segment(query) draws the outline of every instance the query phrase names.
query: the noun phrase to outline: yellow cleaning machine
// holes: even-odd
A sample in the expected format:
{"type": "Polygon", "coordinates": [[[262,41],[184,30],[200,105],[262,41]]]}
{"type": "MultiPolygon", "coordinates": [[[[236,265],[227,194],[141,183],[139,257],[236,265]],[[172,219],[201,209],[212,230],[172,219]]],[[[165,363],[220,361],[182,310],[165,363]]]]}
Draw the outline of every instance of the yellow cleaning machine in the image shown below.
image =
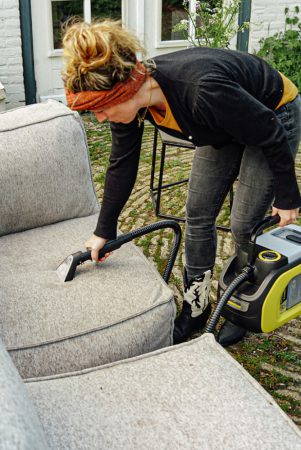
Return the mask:
{"type": "Polygon", "coordinates": [[[279,222],[280,216],[268,216],[254,228],[251,235],[248,252],[240,251],[228,261],[220,277],[219,284],[219,301],[212,317],[206,329],[207,332],[213,332],[220,315],[237,325],[254,332],[271,332],[301,314],[301,226],[291,225],[275,228],[264,233],[262,232],[279,222]]]}

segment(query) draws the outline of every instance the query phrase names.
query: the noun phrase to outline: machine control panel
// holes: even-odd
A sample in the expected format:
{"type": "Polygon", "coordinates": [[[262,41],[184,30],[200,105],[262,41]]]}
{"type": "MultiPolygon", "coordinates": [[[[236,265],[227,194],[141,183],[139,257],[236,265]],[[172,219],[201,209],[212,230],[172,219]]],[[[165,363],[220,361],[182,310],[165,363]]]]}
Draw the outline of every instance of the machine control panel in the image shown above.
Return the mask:
{"type": "Polygon", "coordinates": [[[264,233],[257,237],[256,242],[259,245],[265,248],[274,252],[277,252],[287,257],[289,263],[293,262],[301,258],[301,227],[297,225],[290,225],[280,228],[280,227],[264,233]]]}

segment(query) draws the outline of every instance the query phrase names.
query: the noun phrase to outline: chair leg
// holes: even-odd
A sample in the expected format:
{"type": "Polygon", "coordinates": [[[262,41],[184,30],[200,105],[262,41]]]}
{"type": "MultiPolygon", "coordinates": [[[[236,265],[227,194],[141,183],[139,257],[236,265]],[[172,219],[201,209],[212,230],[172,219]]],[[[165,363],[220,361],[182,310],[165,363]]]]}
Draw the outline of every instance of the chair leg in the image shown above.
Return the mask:
{"type": "Polygon", "coordinates": [[[163,181],[163,176],[165,160],[166,146],[166,145],[164,142],[162,145],[161,158],[160,165],[159,176],[157,192],[156,206],[155,213],[158,216],[160,213],[160,206],[161,196],[163,181]]]}
{"type": "Polygon", "coordinates": [[[158,132],[157,128],[155,128],[154,135],[153,147],[152,158],[151,172],[150,183],[150,190],[153,194],[154,189],[155,191],[154,184],[155,169],[156,161],[157,142],[158,140],[158,132]]]}

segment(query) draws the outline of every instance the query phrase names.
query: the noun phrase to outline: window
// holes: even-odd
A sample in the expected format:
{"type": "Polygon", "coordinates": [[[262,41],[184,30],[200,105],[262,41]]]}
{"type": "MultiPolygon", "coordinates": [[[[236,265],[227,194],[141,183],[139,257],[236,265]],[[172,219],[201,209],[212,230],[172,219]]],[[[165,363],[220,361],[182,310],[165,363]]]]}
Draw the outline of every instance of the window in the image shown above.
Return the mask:
{"type": "Polygon", "coordinates": [[[167,41],[182,40],[185,38],[181,32],[174,32],[173,27],[181,20],[188,20],[188,15],[184,8],[183,4],[183,0],[162,0],[162,9],[161,32],[161,41],[167,41]]]}
{"type": "Polygon", "coordinates": [[[92,18],[104,18],[121,19],[121,0],[91,0],[91,12],[92,18]]]}
{"type": "Polygon", "coordinates": [[[91,16],[94,19],[103,18],[121,19],[122,0],[51,0],[52,23],[53,45],[53,49],[56,50],[61,49],[62,45],[62,24],[69,18],[74,16],[83,17],[88,21],[91,16]]]}
{"type": "MultiPolygon", "coordinates": [[[[178,23],[183,20],[187,21],[189,36],[194,36],[194,28],[186,10],[189,8],[190,14],[194,16],[197,4],[203,1],[207,3],[210,8],[214,8],[220,0],[158,0],[160,5],[160,9],[161,34],[160,32],[158,47],[183,45],[186,42],[184,33],[181,31],[173,31],[174,26],[178,23]]],[[[197,16],[197,26],[199,26],[199,19],[197,16]]]]}
{"type": "Polygon", "coordinates": [[[84,10],[83,7],[83,0],[62,0],[58,1],[51,1],[52,11],[52,17],[53,39],[53,49],[61,49],[62,34],[61,30],[62,28],[62,24],[70,17],[74,16],[78,16],[83,17],[84,10]]]}

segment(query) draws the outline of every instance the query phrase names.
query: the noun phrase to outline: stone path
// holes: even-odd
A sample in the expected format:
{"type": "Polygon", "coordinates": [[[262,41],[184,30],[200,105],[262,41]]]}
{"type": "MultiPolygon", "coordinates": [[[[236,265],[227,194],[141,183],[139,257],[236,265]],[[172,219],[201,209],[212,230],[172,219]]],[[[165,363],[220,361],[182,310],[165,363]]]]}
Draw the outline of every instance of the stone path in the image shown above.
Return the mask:
{"type": "MultiPolygon", "coordinates": [[[[228,350],[273,396],[279,404],[301,428],[301,318],[297,318],[288,324],[267,335],[261,334],[250,334],[247,339],[228,350]]],[[[125,209],[121,215],[119,223],[120,229],[125,232],[159,220],[154,214],[149,192],[150,170],[153,136],[153,127],[149,126],[145,128],[138,178],[131,196],[125,209]]],[[[88,135],[95,185],[100,201],[103,191],[104,175],[107,167],[110,150],[110,134],[107,125],[99,125],[91,115],[83,116],[88,135]]],[[[158,270],[162,273],[164,269],[169,247],[172,239],[172,233],[165,230],[139,238],[135,243],[143,249],[146,256],[157,266],[158,270]]],[[[166,181],[171,182],[187,178],[193,153],[192,151],[169,147],[164,176],[166,181]]],[[[233,242],[229,233],[218,232],[218,247],[212,294],[212,301],[215,302],[217,282],[221,270],[225,262],[234,250],[233,242]]],[[[162,202],[162,211],[178,215],[185,212],[186,185],[164,191],[162,202]]],[[[170,285],[174,292],[176,302],[179,310],[182,302],[182,273],[184,262],[183,248],[182,244],[170,281],[170,285]]],[[[219,217],[219,222],[225,225],[229,225],[229,209],[227,203],[219,217]]],[[[298,177],[301,186],[301,157],[297,165],[298,177]]]]}

